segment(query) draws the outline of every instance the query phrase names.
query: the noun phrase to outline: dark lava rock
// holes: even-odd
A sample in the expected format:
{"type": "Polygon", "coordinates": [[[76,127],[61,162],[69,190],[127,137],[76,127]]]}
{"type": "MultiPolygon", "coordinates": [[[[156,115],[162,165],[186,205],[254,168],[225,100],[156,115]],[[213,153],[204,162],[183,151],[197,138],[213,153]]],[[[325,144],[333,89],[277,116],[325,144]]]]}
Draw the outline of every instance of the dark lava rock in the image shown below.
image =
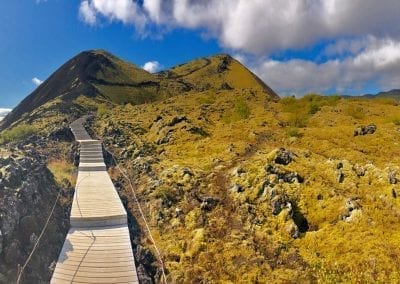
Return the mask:
{"type": "Polygon", "coordinates": [[[4,175],[1,181],[1,185],[7,187],[11,188],[15,188],[19,187],[22,183],[23,171],[22,167],[17,163],[14,161],[12,162],[11,162],[9,166],[6,167],[4,175]]]}
{"type": "Polygon", "coordinates": [[[292,238],[296,239],[300,237],[300,231],[298,227],[295,223],[291,223],[287,229],[287,230],[289,234],[292,238]]]}
{"type": "Polygon", "coordinates": [[[50,139],[56,141],[73,142],[75,139],[73,134],[70,128],[68,127],[62,127],[64,128],[60,128],[50,133],[49,136],[50,139]]]}
{"type": "Polygon", "coordinates": [[[243,190],[245,190],[243,186],[239,184],[236,184],[232,186],[231,190],[234,192],[240,193],[245,191],[243,190]]]}
{"type": "Polygon", "coordinates": [[[345,206],[344,212],[340,215],[340,219],[345,220],[343,221],[348,221],[352,214],[354,210],[360,210],[362,207],[360,203],[360,201],[358,197],[354,197],[347,199],[345,206]]]}
{"type": "Polygon", "coordinates": [[[231,60],[228,56],[224,56],[222,59],[222,60],[219,65],[218,64],[217,71],[218,73],[222,73],[226,71],[227,70],[231,60]]]}
{"type": "Polygon", "coordinates": [[[344,180],[345,176],[341,169],[340,168],[337,172],[337,181],[338,183],[342,183],[344,180]]]}
{"type": "Polygon", "coordinates": [[[157,267],[154,266],[156,259],[150,251],[150,250],[140,245],[137,245],[135,255],[135,260],[138,265],[137,270],[138,278],[140,283],[156,283],[151,275],[155,275],[157,272],[157,267]]]}
{"type": "Polygon", "coordinates": [[[265,181],[264,181],[257,195],[257,197],[260,197],[266,193],[268,194],[269,198],[273,199],[272,198],[276,195],[276,190],[274,188],[275,184],[271,183],[271,182],[267,180],[265,181]]]}
{"type": "Polygon", "coordinates": [[[167,125],[171,127],[176,125],[177,124],[188,120],[186,116],[178,116],[174,117],[170,123],[167,125]]]}
{"type": "Polygon", "coordinates": [[[292,152],[283,148],[280,148],[276,154],[275,161],[275,163],[284,165],[288,165],[290,163],[294,160],[295,154],[292,152]]]}
{"type": "MultiPolygon", "coordinates": [[[[0,274],[8,279],[0,283],[14,283],[18,264],[22,264],[27,258],[39,234],[55,200],[59,190],[52,174],[47,168],[44,160],[30,145],[17,155],[4,159],[0,159],[0,170],[3,174],[0,178],[0,243],[0,274]],[[24,153],[25,157],[19,157],[24,153]]],[[[52,272],[50,268],[52,262],[57,261],[68,227],[68,218],[69,210],[64,210],[72,199],[72,194],[68,202],[66,197],[61,204],[57,204],[49,225],[51,234],[40,243],[34,255],[34,261],[29,263],[25,270],[22,280],[23,283],[48,283],[52,272]]]]}
{"type": "Polygon", "coordinates": [[[377,128],[375,124],[370,124],[366,126],[359,126],[354,130],[353,135],[356,136],[360,136],[364,135],[371,134],[375,133],[377,128]]]}
{"type": "Polygon", "coordinates": [[[170,142],[172,136],[172,132],[168,132],[167,135],[157,140],[156,143],[158,145],[166,144],[170,142]]]}
{"type": "Polygon", "coordinates": [[[219,201],[219,199],[212,197],[204,197],[202,202],[201,205],[201,209],[205,211],[210,211],[218,205],[219,201]]]}
{"type": "Polygon", "coordinates": [[[137,245],[137,251],[136,249],[135,259],[137,262],[142,264],[146,266],[151,264],[156,261],[156,260],[152,253],[146,248],[140,245],[137,245]]]}
{"type": "Polygon", "coordinates": [[[396,176],[396,172],[394,171],[390,171],[388,174],[388,182],[391,184],[397,184],[398,180],[396,176]]]}
{"type": "Polygon", "coordinates": [[[194,175],[193,171],[189,168],[188,167],[184,167],[182,170],[182,176],[189,175],[187,176],[193,177],[194,175]]]}
{"type": "Polygon", "coordinates": [[[173,204],[173,200],[169,199],[171,198],[166,197],[164,199],[163,197],[161,204],[163,208],[170,208],[173,204]]]}
{"type": "Polygon", "coordinates": [[[353,211],[355,209],[360,209],[361,207],[361,203],[360,205],[359,198],[357,197],[351,197],[353,198],[349,198],[346,202],[346,208],[350,210],[348,211],[353,211]]]}
{"type": "Polygon", "coordinates": [[[297,182],[302,183],[304,180],[305,179],[296,172],[289,172],[283,171],[271,165],[267,165],[265,169],[268,174],[273,174],[277,175],[278,179],[286,183],[292,183],[297,182]]]}
{"type": "Polygon", "coordinates": [[[281,194],[274,196],[271,200],[272,214],[277,215],[285,208],[291,208],[292,206],[290,200],[288,196],[284,194],[281,194]]]}
{"type": "Polygon", "coordinates": [[[9,165],[12,160],[10,157],[6,158],[1,158],[0,156],[0,168],[9,165]]]}
{"type": "Polygon", "coordinates": [[[141,284],[151,284],[155,283],[151,277],[147,274],[145,267],[141,264],[140,263],[137,269],[137,275],[139,280],[141,284]]]}
{"type": "Polygon", "coordinates": [[[162,116],[158,115],[157,116],[154,121],[154,122],[158,122],[158,121],[162,120],[162,116]]]}
{"type": "Polygon", "coordinates": [[[17,240],[13,240],[6,248],[4,252],[5,256],[5,262],[8,264],[17,263],[21,263],[23,260],[21,254],[21,250],[19,242],[17,240]]]}
{"type": "Polygon", "coordinates": [[[187,131],[193,134],[202,135],[200,136],[206,137],[210,136],[209,133],[202,128],[200,127],[192,126],[194,127],[189,128],[187,131]]]}
{"type": "Polygon", "coordinates": [[[223,90],[233,90],[234,88],[229,85],[229,84],[225,82],[224,81],[221,85],[220,89],[223,90]]]}
{"type": "Polygon", "coordinates": [[[377,128],[375,124],[369,124],[365,129],[365,134],[371,134],[375,133],[375,132],[377,128]]]}

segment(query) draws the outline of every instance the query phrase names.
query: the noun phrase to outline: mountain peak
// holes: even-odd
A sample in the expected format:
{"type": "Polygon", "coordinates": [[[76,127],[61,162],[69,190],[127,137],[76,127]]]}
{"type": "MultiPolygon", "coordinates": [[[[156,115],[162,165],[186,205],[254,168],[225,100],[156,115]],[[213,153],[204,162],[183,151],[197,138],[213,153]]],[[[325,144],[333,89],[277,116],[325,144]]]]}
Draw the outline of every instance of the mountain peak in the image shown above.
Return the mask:
{"type": "Polygon", "coordinates": [[[219,91],[220,90],[242,90],[257,91],[265,93],[265,95],[274,99],[279,99],[278,95],[258,77],[245,66],[228,54],[218,54],[213,56],[196,59],[187,63],[176,66],[165,72],[169,78],[180,79],[190,83],[196,91],[209,90],[219,91]]]}
{"type": "MultiPolygon", "coordinates": [[[[81,96],[95,100],[116,104],[139,104],[163,99],[185,93],[195,93],[207,91],[219,92],[226,91],[259,93],[273,99],[279,99],[278,95],[260,79],[243,65],[228,54],[220,54],[205,58],[201,58],[177,66],[157,74],[152,74],[133,64],[124,61],[103,49],[95,49],[81,52],[64,64],[5,117],[0,126],[1,130],[8,127],[24,118],[25,114],[29,114],[50,102],[57,100],[57,107],[52,106],[52,111],[56,108],[60,111],[71,112],[71,105],[75,104],[76,108],[84,112],[80,102],[74,102],[81,96]]],[[[29,117],[28,123],[33,121],[35,117],[29,117]]],[[[44,116],[36,112],[36,117],[44,116]]],[[[97,104],[91,103],[92,107],[97,104]]]]}
{"type": "MultiPolygon", "coordinates": [[[[57,70],[44,82],[39,86],[27,97],[10,113],[5,117],[1,124],[2,129],[9,127],[12,124],[22,118],[25,113],[30,113],[35,109],[57,98],[64,102],[71,102],[79,96],[83,96],[93,98],[100,96],[107,96],[108,91],[106,86],[120,86],[133,85],[136,81],[152,79],[148,73],[135,65],[124,62],[105,50],[90,50],[81,52],[65,63],[57,70]]],[[[116,102],[121,104],[121,101],[116,102]]]]}

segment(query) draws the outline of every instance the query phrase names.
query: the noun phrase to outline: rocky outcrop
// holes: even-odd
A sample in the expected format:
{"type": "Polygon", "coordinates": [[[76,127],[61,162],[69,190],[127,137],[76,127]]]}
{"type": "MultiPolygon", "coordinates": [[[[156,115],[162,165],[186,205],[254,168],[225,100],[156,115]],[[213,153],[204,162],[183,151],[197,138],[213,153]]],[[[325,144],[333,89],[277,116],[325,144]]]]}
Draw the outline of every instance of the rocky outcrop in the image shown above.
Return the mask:
{"type": "Polygon", "coordinates": [[[172,127],[179,123],[183,122],[184,121],[188,121],[187,117],[185,116],[175,116],[177,117],[173,117],[173,118],[167,125],[167,126],[172,127]]]}
{"type": "Polygon", "coordinates": [[[219,199],[209,196],[205,197],[204,197],[200,207],[203,211],[210,211],[218,205],[219,201],[219,199]]]}
{"type": "Polygon", "coordinates": [[[339,216],[339,220],[340,219],[346,222],[350,222],[356,218],[361,214],[362,207],[360,201],[361,200],[357,197],[352,197],[347,199],[344,207],[342,212],[339,216]]]}
{"type": "Polygon", "coordinates": [[[71,142],[75,141],[74,136],[71,130],[68,126],[63,126],[65,127],[59,128],[50,133],[49,136],[50,139],[55,141],[66,142],[71,142]]]}
{"type": "Polygon", "coordinates": [[[292,215],[292,203],[291,203],[289,198],[286,194],[282,193],[283,194],[276,194],[275,196],[271,197],[271,200],[272,214],[277,215],[284,209],[288,209],[289,216],[291,213],[292,215]]]}
{"type": "Polygon", "coordinates": [[[275,159],[275,163],[283,165],[287,165],[293,161],[295,157],[295,154],[291,151],[284,148],[279,148],[276,153],[275,159]]]}
{"type": "Polygon", "coordinates": [[[341,168],[337,170],[336,173],[336,179],[338,183],[342,183],[344,180],[345,176],[342,169],[341,168]]]}
{"type": "MultiPolygon", "coordinates": [[[[8,284],[16,280],[18,265],[23,265],[38,238],[60,190],[57,186],[51,173],[46,166],[45,159],[36,151],[31,149],[26,151],[15,151],[13,155],[6,158],[0,158],[0,278],[7,279],[8,284]]],[[[46,282],[50,280],[52,263],[57,260],[59,251],[62,246],[68,227],[68,208],[64,208],[58,203],[47,229],[43,236],[42,243],[38,248],[25,270],[23,276],[23,282],[30,283],[46,282]]]]}
{"type": "Polygon", "coordinates": [[[231,61],[231,60],[230,56],[223,56],[223,57],[217,68],[217,72],[220,73],[222,73],[226,71],[227,70],[228,70],[229,65],[231,61]]]}
{"type": "Polygon", "coordinates": [[[275,176],[279,182],[280,181],[284,183],[293,183],[295,182],[302,183],[305,179],[296,172],[292,172],[283,170],[277,167],[270,164],[268,164],[265,168],[266,172],[270,175],[275,175],[275,176]]]}
{"type": "Polygon", "coordinates": [[[359,126],[354,130],[353,135],[356,136],[360,136],[370,134],[376,133],[375,132],[377,128],[375,124],[370,124],[366,126],[359,126]]]}

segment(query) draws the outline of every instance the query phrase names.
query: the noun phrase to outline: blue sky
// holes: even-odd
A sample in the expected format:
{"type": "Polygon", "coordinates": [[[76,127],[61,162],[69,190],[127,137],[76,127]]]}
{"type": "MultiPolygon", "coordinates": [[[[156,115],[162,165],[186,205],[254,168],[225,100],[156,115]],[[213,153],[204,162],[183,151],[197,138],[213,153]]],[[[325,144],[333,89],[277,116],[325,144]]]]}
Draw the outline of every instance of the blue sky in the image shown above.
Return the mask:
{"type": "Polygon", "coordinates": [[[215,40],[204,40],[200,34],[181,29],[174,30],[162,39],[142,38],[136,35],[133,28],[119,23],[110,24],[106,22],[100,26],[92,27],[79,20],[79,1],[63,0],[50,0],[46,2],[38,3],[34,0],[17,1],[13,0],[5,0],[7,4],[3,5],[4,9],[0,9],[0,57],[2,62],[0,66],[0,107],[12,108],[37,87],[32,81],[33,77],[44,80],[66,61],[81,51],[99,48],[108,50],[118,56],[138,65],[143,65],[149,61],[157,61],[166,67],[185,62],[196,57],[207,56],[221,51],[215,40]]]}
{"type": "Polygon", "coordinates": [[[400,1],[396,0],[280,0],[206,0],[202,1],[174,0],[165,1],[157,0],[17,0],[3,0],[0,12],[0,117],[4,108],[12,108],[61,65],[80,51],[99,48],[108,50],[118,56],[140,66],[155,61],[145,67],[155,71],[188,61],[195,58],[223,52],[228,52],[245,64],[281,95],[301,95],[310,92],[357,94],[400,88],[400,1]]]}

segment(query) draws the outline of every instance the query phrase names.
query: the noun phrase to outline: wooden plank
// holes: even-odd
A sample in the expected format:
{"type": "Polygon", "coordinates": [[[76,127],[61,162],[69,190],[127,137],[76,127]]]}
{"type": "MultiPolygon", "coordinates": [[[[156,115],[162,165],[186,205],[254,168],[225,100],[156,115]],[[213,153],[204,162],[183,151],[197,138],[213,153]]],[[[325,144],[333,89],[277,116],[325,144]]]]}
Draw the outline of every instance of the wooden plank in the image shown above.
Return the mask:
{"type": "MultiPolygon", "coordinates": [[[[79,267],[79,271],[86,272],[100,272],[104,273],[111,272],[120,272],[131,271],[131,269],[129,266],[123,265],[125,266],[117,267],[93,267],[81,266],[79,267]]],[[[76,271],[76,266],[72,266],[67,264],[63,264],[63,265],[59,267],[63,269],[62,270],[76,271]]]]}
{"type": "Polygon", "coordinates": [[[70,217],[72,226],[68,233],[61,252],[50,283],[139,283],[137,276],[129,232],[127,225],[127,214],[108,174],[104,162],[101,141],[91,139],[83,127],[84,117],[71,124],[71,129],[77,141],[81,142],[81,155],[76,188],[70,217]]]}
{"type": "Polygon", "coordinates": [[[81,271],[80,269],[76,271],[68,270],[64,269],[60,269],[57,273],[62,274],[68,276],[84,277],[95,278],[105,278],[116,277],[114,278],[123,277],[129,277],[136,276],[136,274],[133,270],[127,271],[91,271],[93,270],[87,271],[81,271]]]}
{"type": "Polygon", "coordinates": [[[98,283],[96,284],[105,283],[112,283],[125,282],[125,283],[130,281],[134,282],[136,281],[135,278],[138,279],[136,275],[129,276],[111,277],[103,277],[105,276],[99,277],[86,277],[74,275],[67,275],[56,272],[54,272],[54,274],[58,279],[71,281],[70,283],[82,282],[87,283],[98,283]]]}

